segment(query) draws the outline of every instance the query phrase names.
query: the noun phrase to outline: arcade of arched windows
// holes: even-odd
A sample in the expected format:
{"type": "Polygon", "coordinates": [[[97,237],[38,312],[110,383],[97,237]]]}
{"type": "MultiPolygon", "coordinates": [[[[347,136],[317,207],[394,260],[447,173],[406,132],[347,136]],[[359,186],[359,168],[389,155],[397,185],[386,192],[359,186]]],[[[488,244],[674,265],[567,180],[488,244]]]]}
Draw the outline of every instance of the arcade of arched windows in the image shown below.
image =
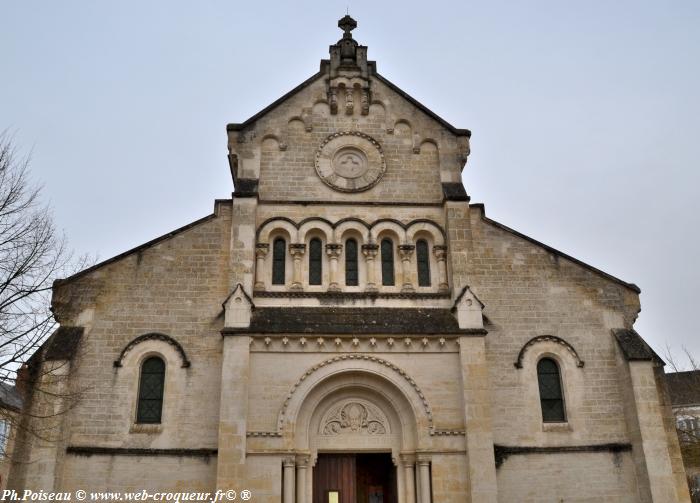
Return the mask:
{"type": "Polygon", "coordinates": [[[392,220],[382,220],[369,224],[357,219],[347,219],[334,224],[322,219],[309,219],[297,224],[285,218],[267,220],[257,231],[255,285],[256,291],[363,292],[440,293],[449,290],[444,232],[436,223],[428,220],[418,220],[405,224],[392,220]]]}

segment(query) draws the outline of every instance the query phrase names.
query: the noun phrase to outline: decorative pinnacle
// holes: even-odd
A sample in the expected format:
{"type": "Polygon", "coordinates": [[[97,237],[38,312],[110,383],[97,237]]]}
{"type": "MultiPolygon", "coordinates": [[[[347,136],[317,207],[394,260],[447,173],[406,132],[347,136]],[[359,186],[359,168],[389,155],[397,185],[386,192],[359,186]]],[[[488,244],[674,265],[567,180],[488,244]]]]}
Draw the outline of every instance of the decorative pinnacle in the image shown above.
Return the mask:
{"type": "Polygon", "coordinates": [[[348,15],[346,15],[338,21],[338,27],[344,30],[344,38],[352,38],[351,31],[357,27],[357,22],[353,18],[348,15]]]}

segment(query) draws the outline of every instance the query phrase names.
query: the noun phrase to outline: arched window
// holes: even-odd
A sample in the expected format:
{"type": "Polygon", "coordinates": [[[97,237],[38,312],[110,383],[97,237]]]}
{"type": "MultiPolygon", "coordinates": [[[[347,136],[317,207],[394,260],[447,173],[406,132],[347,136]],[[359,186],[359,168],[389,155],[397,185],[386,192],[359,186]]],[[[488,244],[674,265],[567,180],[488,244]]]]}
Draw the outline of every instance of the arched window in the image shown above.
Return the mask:
{"type": "Polygon", "coordinates": [[[322,244],[321,240],[317,238],[313,238],[310,242],[309,251],[309,285],[322,285],[322,244]]]}
{"type": "Polygon", "coordinates": [[[427,287],[431,285],[430,271],[429,250],[427,240],[421,239],[416,242],[417,269],[418,275],[418,285],[421,287],[427,287]]]}
{"type": "Polygon", "coordinates": [[[551,358],[542,358],[538,363],[537,367],[538,381],[543,422],[566,422],[564,402],[561,383],[559,367],[557,363],[551,358]]]}
{"type": "Polygon", "coordinates": [[[152,424],[161,422],[163,398],[165,371],[165,363],[160,357],[150,357],[144,361],[141,367],[137,414],[136,423],[148,423],[152,424]]]}
{"type": "Polygon", "coordinates": [[[354,239],[348,239],[345,244],[345,284],[348,286],[358,286],[358,256],[357,241],[354,239]]]}
{"type": "Polygon", "coordinates": [[[381,257],[382,285],[387,286],[392,286],[395,284],[394,271],[394,260],[393,243],[391,239],[386,238],[381,241],[380,249],[381,257]]]}
{"type": "Polygon", "coordinates": [[[272,284],[277,285],[285,285],[285,274],[286,252],[286,245],[285,240],[281,238],[274,239],[273,248],[272,280],[272,284]]]}

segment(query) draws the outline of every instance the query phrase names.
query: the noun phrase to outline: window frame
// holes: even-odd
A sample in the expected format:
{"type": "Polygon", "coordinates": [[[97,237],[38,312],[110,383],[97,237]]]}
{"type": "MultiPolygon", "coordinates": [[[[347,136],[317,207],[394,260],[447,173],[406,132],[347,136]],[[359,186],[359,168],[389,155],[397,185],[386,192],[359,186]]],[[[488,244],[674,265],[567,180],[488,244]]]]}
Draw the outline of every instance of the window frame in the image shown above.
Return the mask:
{"type": "Polygon", "coordinates": [[[139,364],[138,382],[136,400],[136,406],[134,424],[139,425],[162,425],[164,416],[165,394],[167,367],[168,367],[166,358],[161,353],[149,353],[143,356],[139,364]],[[150,361],[158,359],[163,364],[162,375],[162,381],[160,393],[160,411],[158,421],[144,421],[141,415],[141,409],[144,369],[145,364],[150,361]]]}
{"type": "Polygon", "coordinates": [[[538,395],[542,420],[544,424],[568,423],[568,416],[566,406],[566,402],[562,367],[557,358],[552,355],[546,354],[538,358],[535,369],[536,371],[538,395]],[[553,363],[556,373],[558,384],[559,398],[543,398],[542,391],[541,375],[554,375],[554,372],[545,373],[540,371],[540,365],[545,361],[549,361],[553,363]],[[560,402],[561,411],[561,415],[554,418],[549,417],[545,418],[545,401],[549,402],[554,401],[560,402]]]}
{"type": "Polygon", "coordinates": [[[355,287],[359,286],[360,277],[359,250],[360,246],[357,239],[353,237],[348,237],[344,243],[344,285],[350,287],[355,287]],[[353,282],[348,282],[348,264],[354,264],[354,271],[355,277],[353,282]],[[348,252],[350,248],[348,246],[349,241],[354,243],[354,259],[350,258],[348,252]]]}
{"type": "Polygon", "coordinates": [[[380,256],[381,284],[384,287],[396,287],[396,267],[394,240],[390,237],[383,237],[380,241],[380,247],[379,252],[380,256]],[[385,267],[388,269],[389,264],[391,267],[391,283],[388,282],[385,273],[385,267]],[[387,258],[391,260],[385,261],[385,251],[384,244],[389,243],[389,253],[387,258]]]}
{"type": "Polygon", "coordinates": [[[430,249],[430,244],[427,239],[421,238],[416,241],[416,246],[415,250],[416,256],[416,264],[417,282],[419,288],[428,288],[432,286],[431,264],[430,249]],[[424,245],[424,260],[421,260],[422,253],[421,249],[424,245]],[[423,276],[427,276],[427,282],[422,282],[423,276]],[[423,271],[421,267],[422,263],[424,266],[423,271]]]}
{"type": "Polygon", "coordinates": [[[287,245],[287,240],[282,236],[277,236],[273,239],[271,269],[270,274],[270,284],[273,286],[286,286],[286,277],[287,245]],[[282,252],[281,261],[277,256],[278,251],[277,246],[278,241],[282,243],[282,252]],[[281,267],[281,282],[278,281],[276,273],[278,265],[281,267]]]}
{"type": "Polygon", "coordinates": [[[324,242],[320,237],[314,236],[309,240],[308,247],[308,273],[307,284],[310,286],[323,286],[323,262],[324,242]],[[318,254],[318,258],[313,257],[317,250],[318,254]],[[318,247],[316,251],[315,247],[316,243],[318,247]]]}

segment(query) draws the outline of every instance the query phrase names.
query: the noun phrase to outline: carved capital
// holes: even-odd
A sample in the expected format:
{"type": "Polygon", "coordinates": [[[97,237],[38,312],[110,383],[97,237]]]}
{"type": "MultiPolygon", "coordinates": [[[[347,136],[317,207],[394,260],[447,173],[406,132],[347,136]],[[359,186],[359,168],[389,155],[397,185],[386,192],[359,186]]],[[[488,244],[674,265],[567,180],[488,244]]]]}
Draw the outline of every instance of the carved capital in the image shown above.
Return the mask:
{"type": "Polygon", "coordinates": [[[331,258],[337,258],[340,256],[343,246],[342,244],[332,243],[334,244],[326,244],[325,247],[327,255],[331,258]]]}
{"type": "Polygon", "coordinates": [[[430,464],[431,460],[431,456],[426,454],[418,454],[416,458],[416,463],[420,466],[425,466],[430,464]]]}
{"type": "Polygon", "coordinates": [[[366,258],[371,259],[375,258],[378,252],[379,246],[380,245],[374,244],[362,244],[361,249],[363,254],[366,258]]]}
{"type": "Polygon", "coordinates": [[[437,245],[433,246],[433,251],[434,255],[438,261],[440,261],[445,260],[447,252],[447,246],[441,245],[437,245]]]}
{"type": "Polygon", "coordinates": [[[309,454],[297,454],[296,459],[296,464],[297,468],[299,468],[303,469],[308,467],[310,462],[310,458],[309,454]]]}
{"type": "Polygon", "coordinates": [[[412,467],[414,466],[416,461],[416,457],[414,453],[403,453],[401,454],[400,455],[401,463],[406,467],[412,467]]]}
{"type": "Polygon", "coordinates": [[[406,260],[410,260],[411,257],[415,249],[415,245],[406,244],[398,245],[398,249],[400,257],[402,261],[406,260]]]}
{"type": "Polygon", "coordinates": [[[286,468],[294,468],[295,464],[295,457],[285,457],[283,460],[283,466],[286,468]]]}
{"type": "Polygon", "coordinates": [[[293,243],[289,245],[289,251],[292,257],[295,258],[300,258],[305,252],[306,248],[306,244],[302,243],[293,243]]]}
{"type": "Polygon", "coordinates": [[[269,251],[269,243],[257,243],[255,249],[255,251],[256,257],[263,258],[265,258],[269,251]]]}

